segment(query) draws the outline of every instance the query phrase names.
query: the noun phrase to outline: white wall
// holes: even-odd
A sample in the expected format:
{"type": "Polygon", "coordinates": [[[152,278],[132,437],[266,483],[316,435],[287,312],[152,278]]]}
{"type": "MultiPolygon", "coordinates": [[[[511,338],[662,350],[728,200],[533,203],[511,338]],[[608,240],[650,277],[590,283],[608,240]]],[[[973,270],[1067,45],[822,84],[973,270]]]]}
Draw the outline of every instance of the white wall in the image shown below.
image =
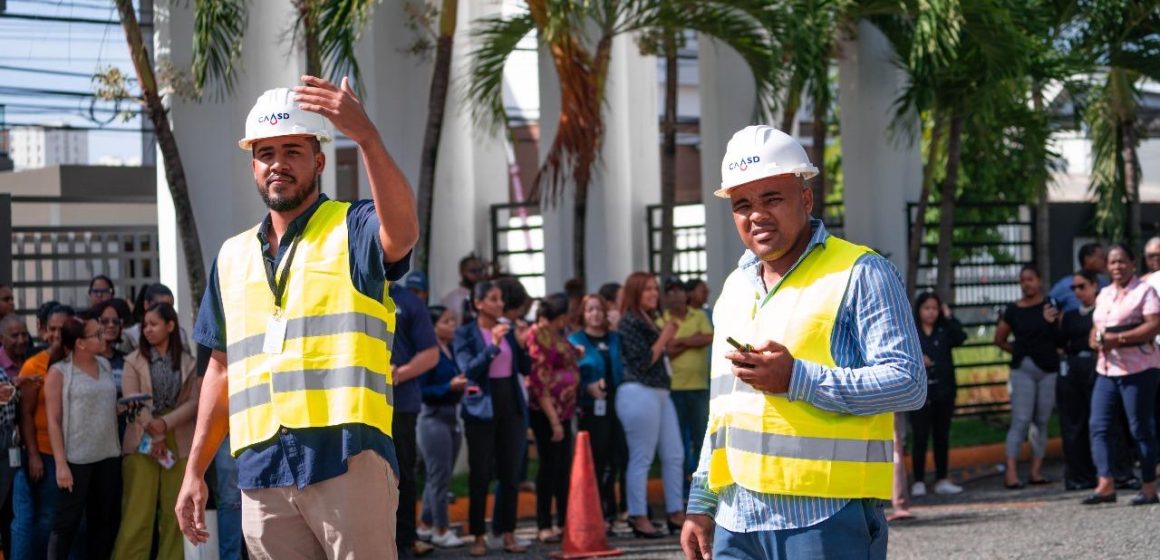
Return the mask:
{"type": "Polygon", "coordinates": [[[922,162],[919,143],[891,135],[888,130],[895,114],[893,104],[904,84],[903,72],[894,64],[892,49],[884,36],[869,23],[863,21],[858,24],[856,39],[842,43],[839,65],[839,86],[840,122],[842,133],[844,194],[845,198],[845,235],[850,240],[890,254],[890,259],[900,271],[905,271],[907,252],[907,222],[905,214],[906,202],[917,200],[921,187],[922,162]]]}

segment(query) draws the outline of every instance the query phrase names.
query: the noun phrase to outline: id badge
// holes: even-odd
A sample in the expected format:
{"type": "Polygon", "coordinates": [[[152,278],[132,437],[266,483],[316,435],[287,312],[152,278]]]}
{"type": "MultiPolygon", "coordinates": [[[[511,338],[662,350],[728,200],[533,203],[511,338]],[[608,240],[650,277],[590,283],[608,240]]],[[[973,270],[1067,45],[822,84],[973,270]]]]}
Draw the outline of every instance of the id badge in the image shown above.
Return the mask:
{"type": "Polygon", "coordinates": [[[287,326],[285,318],[280,315],[273,315],[268,320],[263,345],[263,353],[270,354],[278,354],[282,353],[285,339],[287,326]]]}
{"type": "Polygon", "coordinates": [[[607,413],[607,399],[597,399],[594,403],[594,407],[593,411],[595,416],[600,417],[604,417],[607,413]]]}
{"type": "Polygon", "coordinates": [[[16,447],[10,447],[8,455],[9,463],[10,468],[19,468],[22,462],[21,457],[21,452],[20,448],[16,447]]]}

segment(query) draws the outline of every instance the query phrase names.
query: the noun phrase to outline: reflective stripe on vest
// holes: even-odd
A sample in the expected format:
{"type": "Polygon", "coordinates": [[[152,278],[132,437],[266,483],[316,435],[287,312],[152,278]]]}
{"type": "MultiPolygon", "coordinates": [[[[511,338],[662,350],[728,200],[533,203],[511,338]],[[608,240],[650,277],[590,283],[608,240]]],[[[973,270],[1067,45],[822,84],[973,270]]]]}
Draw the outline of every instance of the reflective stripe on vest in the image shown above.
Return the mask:
{"type": "Polygon", "coordinates": [[[890,498],[893,466],[893,414],[858,416],[823,411],[810,404],[758,391],[732,374],[730,363],[723,357],[730,350],[725,337],[756,345],[769,339],[784,344],[795,358],[835,368],[830,342],[855,263],[870,250],[831,236],[821,245],[816,246],[782,280],[773,292],[761,297],[744,271],[738,270],[730,275],[715,306],[713,355],[710,395],[709,443],[710,447],[709,487],[716,492],[733,483],[759,493],[836,498],[890,498]]]}
{"type": "Polygon", "coordinates": [[[229,240],[222,247],[217,263],[226,325],[231,451],[235,456],[246,448],[274,437],[280,428],[328,427],[354,423],[369,425],[390,436],[392,432],[393,400],[390,354],[395,326],[394,304],[384,284],[382,301],[377,301],[358,291],[351,278],[349,242],[346,220],[349,203],[326,201],[317,208],[302,232],[288,276],[282,309],[275,310],[256,227],[229,240]],[[266,354],[263,348],[268,322],[276,312],[286,323],[281,353],[266,354]]]}

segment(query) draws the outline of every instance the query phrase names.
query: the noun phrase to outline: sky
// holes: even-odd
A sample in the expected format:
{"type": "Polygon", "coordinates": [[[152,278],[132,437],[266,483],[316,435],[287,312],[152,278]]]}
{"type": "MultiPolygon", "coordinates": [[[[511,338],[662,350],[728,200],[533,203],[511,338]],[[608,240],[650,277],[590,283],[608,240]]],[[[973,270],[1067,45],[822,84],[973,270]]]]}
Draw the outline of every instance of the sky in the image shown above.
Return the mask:
{"type": "Polygon", "coordinates": [[[0,105],[4,105],[6,126],[37,124],[55,126],[63,124],[77,127],[106,129],[89,133],[89,164],[111,159],[139,162],[141,157],[141,135],[133,131],[117,132],[108,129],[135,129],[141,127],[139,116],[126,123],[114,116],[112,103],[96,101],[90,96],[95,92],[91,77],[97,69],[114,65],[129,75],[134,75],[124,37],[112,0],[6,0],[7,8],[0,16],[0,105]],[[14,14],[105,20],[113,23],[103,24],[30,21],[6,16],[14,14]]]}

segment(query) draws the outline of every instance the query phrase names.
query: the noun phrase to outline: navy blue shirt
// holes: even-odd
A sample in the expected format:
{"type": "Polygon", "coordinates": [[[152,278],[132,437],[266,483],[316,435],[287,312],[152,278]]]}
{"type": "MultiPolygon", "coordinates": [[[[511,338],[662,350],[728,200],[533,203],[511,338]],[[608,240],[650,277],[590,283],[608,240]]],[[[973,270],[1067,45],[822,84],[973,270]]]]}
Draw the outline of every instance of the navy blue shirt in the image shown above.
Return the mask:
{"type": "MultiPolygon", "coordinates": [[[[398,366],[409,362],[419,353],[437,345],[434,329],[426,305],[409,290],[398,284],[391,284],[389,292],[396,305],[396,325],[391,360],[392,365],[398,366]]],[[[396,412],[407,413],[417,413],[421,411],[422,391],[420,380],[428,373],[425,372],[419,376],[401,384],[396,384],[394,391],[394,406],[396,412]]]]}
{"type": "MultiPolygon", "coordinates": [[[[239,488],[244,490],[293,486],[301,488],[339,476],[347,471],[347,460],[365,450],[373,450],[385,458],[398,474],[399,468],[392,439],[375,428],[362,424],[346,424],[341,426],[317,428],[282,429],[274,438],[247,448],[237,458],[239,488]]],[[[397,280],[407,273],[409,266],[409,255],[395,263],[386,263],[379,235],[380,223],[372,201],[364,200],[351,204],[347,216],[351,277],[356,290],[371,298],[381,301],[386,282],[397,280]]],[[[210,272],[193,335],[196,343],[218,351],[226,352],[226,331],[216,258],[210,272]]],[[[280,243],[277,256],[270,257],[268,234],[271,225],[268,214],[258,229],[257,239],[267,260],[277,267],[290,243],[280,243]]],[[[316,203],[289,224],[283,238],[290,239],[303,229],[327,196],[323,194],[316,203]]]]}
{"type": "Polygon", "coordinates": [[[423,403],[431,406],[454,405],[459,403],[463,395],[462,391],[451,391],[451,380],[460,373],[453,356],[440,351],[440,359],[434,368],[421,376],[422,396],[423,403]]]}

